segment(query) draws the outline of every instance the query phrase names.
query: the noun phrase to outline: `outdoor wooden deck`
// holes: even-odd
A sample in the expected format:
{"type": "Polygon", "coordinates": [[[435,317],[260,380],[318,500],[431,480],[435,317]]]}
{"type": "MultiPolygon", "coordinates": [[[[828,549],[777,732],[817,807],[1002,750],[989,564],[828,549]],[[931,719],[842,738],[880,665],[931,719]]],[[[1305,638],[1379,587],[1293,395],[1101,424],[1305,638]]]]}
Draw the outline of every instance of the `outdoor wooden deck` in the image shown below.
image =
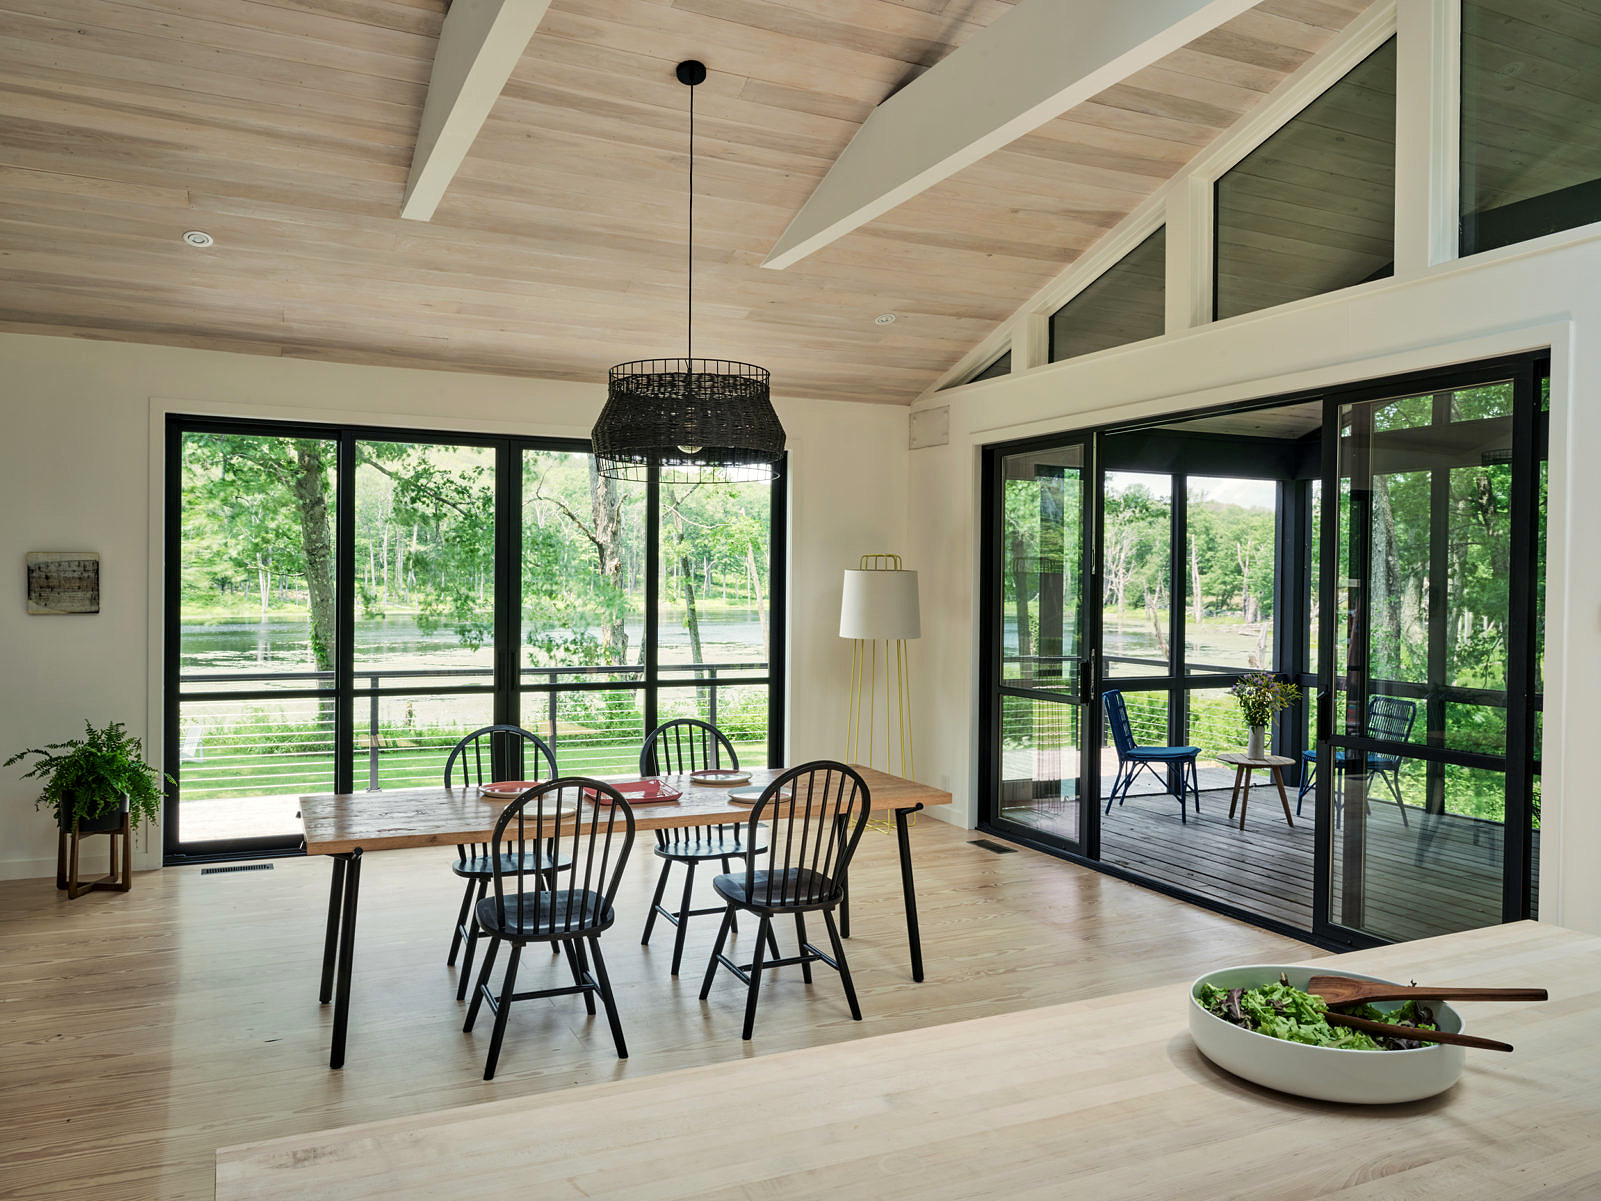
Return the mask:
{"type": "MultiPolygon", "coordinates": [[[[1156,880],[1306,930],[1311,930],[1313,889],[1313,827],[1311,797],[1293,829],[1286,825],[1275,789],[1254,787],[1244,831],[1227,819],[1230,789],[1203,787],[1213,782],[1203,769],[1199,818],[1192,809],[1187,823],[1180,823],[1177,800],[1167,795],[1136,792],[1101,821],[1102,860],[1156,880]]],[[[1500,922],[1502,833],[1498,827],[1451,815],[1435,817],[1409,807],[1404,828],[1396,805],[1374,801],[1369,817],[1365,926],[1374,934],[1397,939],[1423,937],[1500,922]],[[1420,863],[1417,842],[1426,830],[1427,840],[1420,863]]],[[[1063,818],[1047,809],[1007,811],[1007,818],[1048,830],[1063,818]]],[[[1340,846],[1335,844],[1335,880],[1339,883],[1340,846]]],[[[1538,832],[1534,851],[1538,884],[1538,832]]],[[[1293,811],[1296,793],[1288,790],[1293,811]]]]}

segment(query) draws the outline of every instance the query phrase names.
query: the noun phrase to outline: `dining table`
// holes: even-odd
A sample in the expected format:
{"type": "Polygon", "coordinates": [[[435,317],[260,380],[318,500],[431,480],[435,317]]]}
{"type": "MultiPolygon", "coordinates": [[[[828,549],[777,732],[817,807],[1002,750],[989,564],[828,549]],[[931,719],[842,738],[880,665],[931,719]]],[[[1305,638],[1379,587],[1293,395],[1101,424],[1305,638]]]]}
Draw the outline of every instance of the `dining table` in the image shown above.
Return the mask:
{"type": "Polygon", "coordinates": [[[971,1201],[975,1198],[1141,1200],[1158,1197],[1347,1201],[1592,1198],[1601,1196],[1601,1045],[1592,1032],[1601,1004],[1601,936],[1526,921],[1316,959],[1316,969],[1446,985],[1546,986],[1546,1003],[1460,1003],[1471,1031],[1513,1043],[1512,1054],[1470,1050],[1462,1078],[1438,1097],[1388,1106],[1311,1101],[1250,1084],[1205,1061],[1188,1033],[1189,981],[770,1054],[463,1106],[223,1149],[216,1152],[215,1201],[409,1201],[424,1198],[650,1201],[804,1201],[971,1201]]]}
{"type": "MultiPolygon", "coordinates": [[[[476,785],[442,785],[418,788],[308,795],[298,798],[307,854],[328,855],[332,866],[319,993],[320,1004],[334,1004],[329,1066],[338,1070],[345,1063],[362,863],[366,854],[386,850],[489,842],[500,813],[511,800],[484,795],[476,785]]],[[[921,983],[924,971],[913,878],[909,826],[915,812],[951,802],[950,793],[862,765],[852,765],[867,786],[870,813],[894,814],[912,979],[921,983]]],[[[687,829],[748,822],[753,808],[734,799],[726,785],[697,782],[687,774],[658,776],[682,793],[676,803],[633,806],[637,830],[687,829]]],[[[750,768],[750,787],[764,787],[785,772],[785,768],[750,768]]],[[[841,935],[849,937],[848,911],[841,914],[841,935]]],[[[614,783],[639,777],[599,777],[614,783]]]]}

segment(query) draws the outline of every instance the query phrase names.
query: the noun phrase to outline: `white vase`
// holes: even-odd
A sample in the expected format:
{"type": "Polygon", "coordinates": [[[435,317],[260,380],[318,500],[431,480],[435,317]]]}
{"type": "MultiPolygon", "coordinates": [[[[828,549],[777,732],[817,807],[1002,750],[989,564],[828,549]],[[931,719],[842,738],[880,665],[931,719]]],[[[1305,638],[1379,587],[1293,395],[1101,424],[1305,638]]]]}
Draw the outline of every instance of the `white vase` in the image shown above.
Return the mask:
{"type": "Polygon", "coordinates": [[[1247,756],[1254,759],[1263,758],[1266,753],[1266,726],[1254,725],[1249,727],[1249,732],[1247,748],[1247,756]]]}

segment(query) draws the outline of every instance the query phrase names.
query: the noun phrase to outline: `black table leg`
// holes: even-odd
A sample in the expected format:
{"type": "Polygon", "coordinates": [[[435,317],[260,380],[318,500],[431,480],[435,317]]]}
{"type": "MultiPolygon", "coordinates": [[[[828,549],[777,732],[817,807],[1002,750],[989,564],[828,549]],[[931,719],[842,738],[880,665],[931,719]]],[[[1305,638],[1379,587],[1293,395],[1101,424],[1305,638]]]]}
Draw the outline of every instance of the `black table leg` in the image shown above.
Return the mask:
{"type": "Polygon", "coordinates": [[[923,982],[924,973],[910,853],[908,822],[910,815],[924,808],[922,802],[908,808],[897,809],[895,813],[909,946],[913,982],[923,982]]]}
{"type": "Polygon", "coordinates": [[[348,862],[345,873],[338,953],[336,991],[330,1062],[330,1069],[342,1068],[344,1061],[350,999],[350,990],[362,851],[358,846],[347,856],[348,862]]]}
{"type": "Polygon", "coordinates": [[[336,955],[337,951],[346,861],[345,856],[331,856],[332,877],[326,927],[324,951],[319,996],[320,1003],[327,1004],[332,996],[336,955]]]}
{"type": "MultiPolygon", "coordinates": [[[[839,923],[838,927],[842,938],[847,938],[851,937],[848,871],[840,880],[842,895],[839,913],[839,923]]],[[[836,835],[842,843],[845,837],[846,822],[843,816],[837,816],[835,820],[836,835]]]]}

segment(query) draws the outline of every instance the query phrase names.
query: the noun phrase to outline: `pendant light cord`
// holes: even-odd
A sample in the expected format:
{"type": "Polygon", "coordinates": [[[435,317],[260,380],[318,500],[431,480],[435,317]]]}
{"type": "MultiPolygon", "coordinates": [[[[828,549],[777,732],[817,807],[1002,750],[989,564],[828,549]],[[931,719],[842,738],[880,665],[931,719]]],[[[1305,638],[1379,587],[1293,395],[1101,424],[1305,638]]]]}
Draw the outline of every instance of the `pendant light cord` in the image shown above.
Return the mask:
{"type": "Polygon", "coordinates": [[[695,84],[689,87],[690,96],[689,113],[689,150],[688,249],[688,289],[686,309],[686,352],[692,368],[693,352],[693,322],[694,224],[694,107],[695,84]]]}

